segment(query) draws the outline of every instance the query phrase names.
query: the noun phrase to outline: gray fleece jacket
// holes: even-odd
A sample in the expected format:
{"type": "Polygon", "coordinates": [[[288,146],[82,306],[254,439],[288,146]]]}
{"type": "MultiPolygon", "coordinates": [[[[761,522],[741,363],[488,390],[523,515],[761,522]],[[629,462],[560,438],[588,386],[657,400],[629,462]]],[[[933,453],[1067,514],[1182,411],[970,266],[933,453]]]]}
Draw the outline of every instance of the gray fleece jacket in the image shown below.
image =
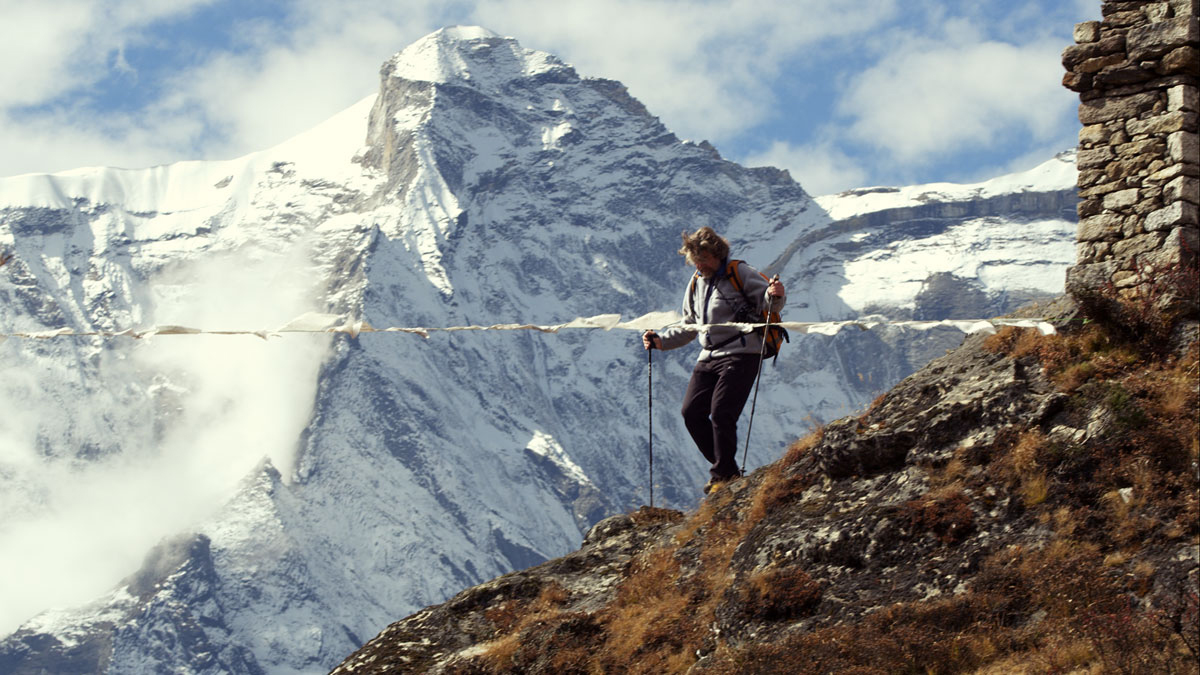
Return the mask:
{"type": "MultiPolygon", "coordinates": [[[[663,350],[679,348],[689,343],[698,336],[702,347],[698,362],[733,354],[759,354],[762,346],[761,337],[753,332],[745,333],[735,327],[718,327],[711,330],[703,330],[696,327],[700,325],[733,322],[761,322],[761,312],[767,308],[768,299],[766,293],[768,282],[757,270],[744,262],[738,265],[737,272],[746,293],[739,292],[728,277],[729,265],[727,260],[722,263],[721,272],[712,279],[706,279],[697,273],[685,292],[682,311],[682,323],[664,329],[659,333],[663,350]],[[738,310],[749,301],[753,318],[738,317],[738,310]]],[[[771,298],[771,311],[781,311],[786,301],[785,297],[771,298]]]]}

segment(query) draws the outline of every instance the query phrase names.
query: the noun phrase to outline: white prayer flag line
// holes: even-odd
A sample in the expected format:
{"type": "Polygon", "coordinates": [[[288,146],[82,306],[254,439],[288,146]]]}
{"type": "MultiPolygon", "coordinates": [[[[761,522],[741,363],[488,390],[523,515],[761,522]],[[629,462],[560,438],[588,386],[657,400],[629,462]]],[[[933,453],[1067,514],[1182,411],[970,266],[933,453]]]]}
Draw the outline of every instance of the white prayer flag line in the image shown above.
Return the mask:
{"type": "MultiPolygon", "coordinates": [[[[160,335],[252,335],[265,339],[286,334],[346,334],[356,338],[363,333],[394,332],[415,334],[427,338],[432,332],[519,330],[531,330],[548,333],[569,329],[632,330],[642,332],[679,323],[683,318],[676,312],[653,312],[623,322],[619,313],[576,318],[564,323],[548,325],[508,323],[504,324],[437,327],[397,327],[375,328],[366,321],[345,316],[308,312],[274,329],[238,330],[217,330],[175,325],[166,325],[116,331],[77,331],[67,328],[38,331],[2,333],[0,338],[48,339],[67,336],[130,337],[137,339],[160,335]]],[[[1036,328],[1044,335],[1056,333],[1055,328],[1048,321],[1033,318],[948,320],[927,321],[867,318],[859,320],[808,322],[787,321],[770,324],[798,334],[817,334],[831,336],[847,328],[870,330],[883,326],[894,326],[923,331],[938,327],[950,327],[967,334],[994,333],[998,327],[1009,326],[1036,328]]],[[[766,325],[761,323],[723,323],[702,325],[692,324],[692,328],[703,329],[724,326],[738,327],[748,332],[766,325]]]]}

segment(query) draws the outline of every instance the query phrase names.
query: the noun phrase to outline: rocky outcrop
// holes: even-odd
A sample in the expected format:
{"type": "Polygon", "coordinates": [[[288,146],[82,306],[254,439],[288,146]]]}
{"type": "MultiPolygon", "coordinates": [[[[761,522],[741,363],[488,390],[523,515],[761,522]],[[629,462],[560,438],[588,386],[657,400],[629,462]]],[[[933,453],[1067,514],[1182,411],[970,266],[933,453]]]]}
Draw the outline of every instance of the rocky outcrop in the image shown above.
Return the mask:
{"type": "Polygon", "coordinates": [[[610,602],[620,583],[628,574],[630,565],[638,553],[668,540],[684,516],[677,511],[644,507],[635,513],[613,516],[598,523],[590,529],[579,551],[530,569],[511,573],[464,591],[445,603],[427,609],[390,626],[332,671],[331,675],[353,673],[437,672],[471,654],[477,646],[502,634],[505,623],[522,613],[544,596],[573,597],[572,611],[596,611],[610,602]]]}
{"type": "MultiPolygon", "coordinates": [[[[1169,602],[1195,593],[1200,562],[1187,514],[1196,510],[1194,457],[1190,470],[1182,439],[1152,460],[1128,441],[1130,412],[1114,393],[1129,384],[1113,380],[1066,386],[1046,356],[1075,339],[1016,333],[975,338],[903,381],[862,417],[841,419],[794,446],[784,459],[711,496],[690,516],[648,509],[600,522],[577,553],[492,581],[392,625],[339,666],[334,673],[588,672],[624,664],[633,672],[832,672],[856,666],[875,673],[945,662],[972,669],[1036,642],[1030,635],[1079,630],[1095,649],[1081,659],[1115,664],[1111,635],[1088,632],[1103,611],[1124,612],[1132,631],[1145,629],[1147,616],[1184,620],[1196,608],[1169,602]],[[1191,486],[1146,495],[1147,483],[1116,489],[1107,473],[1130,463],[1150,462],[1191,486]],[[1114,523],[1125,523],[1131,508],[1142,509],[1154,534],[1124,549],[1114,523]],[[927,622],[927,632],[903,633],[908,621],[927,622]],[[972,647],[975,630],[990,647],[972,647]]],[[[1176,658],[1171,630],[1185,641],[1193,637],[1184,627],[1166,630],[1164,659],[1176,658]]]]}
{"type": "Polygon", "coordinates": [[[1078,297],[1094,296],[1100,288],[1110,286],[1125,299],[1148,295],[1145,286],[1170,267],[1195,266],[1200,198],[1200,142],[1197,135],[1198,89],[1200,77],[1200,33],[1196,0],[1128,1],[1106,0],[1102,6],[1103,20],[1077,24],[1074,35],[1077,43],[1063,51],[1064,85],[1080,94],[1079,118],[1083,125],[1079,135],[1079,244],[1077,265],[1068,272],[1067,289],[1078,297]]]}

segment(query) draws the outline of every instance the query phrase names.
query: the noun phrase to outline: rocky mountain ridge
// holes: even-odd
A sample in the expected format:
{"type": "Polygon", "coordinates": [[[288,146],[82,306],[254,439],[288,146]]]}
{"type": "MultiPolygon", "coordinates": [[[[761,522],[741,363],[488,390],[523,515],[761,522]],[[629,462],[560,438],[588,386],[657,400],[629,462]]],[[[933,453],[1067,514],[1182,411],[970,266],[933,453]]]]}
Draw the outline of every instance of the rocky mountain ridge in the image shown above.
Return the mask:
{"type": "Polygon", "coordinates": [[[1197,398],[1193,380],[1198,355],[1193,323],[1187,348],[1174,356],[1131,355],[1135,347],[1094,326],[1082,331],[1062,322],[1068,336],[1039,337],[1011,329],[996,336],[975,338],[901,382],[861,416],[841,419],[793,445],[785,458],[711,495],[694,514],[644,508],[596,524],[578,552],[480,585],[391,625],[345,660],[333,673],[505,673],[620,672],[757,673],[895,672],[916,669],[955,672],[1077,671],[1188,672],[1200,658],[1199,458],[1195,449],[1197,398]],[[1069,360],[1098,367],[1082,383],[1062,361],[1061,346],[1085,344],[1069,360]],[[1165,390],[1136,389],[1139,378],[1159,379],[1165,390]],[[1137,364],[1114,366],[1112,350],[1137,364]],[[1162,399],[1183,396],[1164,408],[1162,399]]]}

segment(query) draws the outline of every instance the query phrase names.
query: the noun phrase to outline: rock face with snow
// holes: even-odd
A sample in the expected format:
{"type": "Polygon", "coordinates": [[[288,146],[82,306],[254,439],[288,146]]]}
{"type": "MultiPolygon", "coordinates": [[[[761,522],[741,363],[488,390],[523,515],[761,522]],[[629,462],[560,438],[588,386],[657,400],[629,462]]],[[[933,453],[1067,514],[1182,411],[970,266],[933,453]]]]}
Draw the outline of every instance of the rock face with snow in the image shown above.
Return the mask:
{"type": "MultiPolygon", "coordinates": [[[[0,247],[14,257],[0,270],[0,320],[6,333],[69,328],[81,332],[170,324],[269,331],[306,312],[332,313],[376,326],[449,326],[504,323],[550,324],[610,312],[630,317],[678,306],[689,272],[676,252],[679,232],[710,224],[730,238],[738,256],[782,277],[789,290],[788,320],[832,320],[874,313],[897,318],[944,318],[961,312],[1002,313],[1025,299],[1058,292],[1074,253],[1073,155],[1060,156],[1032,171],[979,184],[876,188],[813,199],[783,171],[745,168],[721,158],[711,146],[677,139],[616,81],[583,77],[562,61],[481,29],[454,27],[427,36],[383,64],[380,93],[276,148],[225,162],[189,162],[143,170],[92,169],[0,179],[0,247]]],[[[398,334],[247,336],[68,337],[0,342],[5,374],[0,395],[10,413],[0,424],[0,606],[4,606],[0,666],[5,672],[174,670],[199,673],[325,672],[396,617],[449,597],[462,588],[576,549],[590,525],[646,501],[646,360],[634,332],[592,330],[547,335],[529,331],[398,334]]],[[[806,426],[851,412],[963,337],[959,333],[886,330],[795,337],[762,381],[748,469],[773,460],[806,426]]],[[[691,507],[707,472],[677,417],[694,350],[679,350],[654,360],[655,495],[666,507],[691,507]]]]}

